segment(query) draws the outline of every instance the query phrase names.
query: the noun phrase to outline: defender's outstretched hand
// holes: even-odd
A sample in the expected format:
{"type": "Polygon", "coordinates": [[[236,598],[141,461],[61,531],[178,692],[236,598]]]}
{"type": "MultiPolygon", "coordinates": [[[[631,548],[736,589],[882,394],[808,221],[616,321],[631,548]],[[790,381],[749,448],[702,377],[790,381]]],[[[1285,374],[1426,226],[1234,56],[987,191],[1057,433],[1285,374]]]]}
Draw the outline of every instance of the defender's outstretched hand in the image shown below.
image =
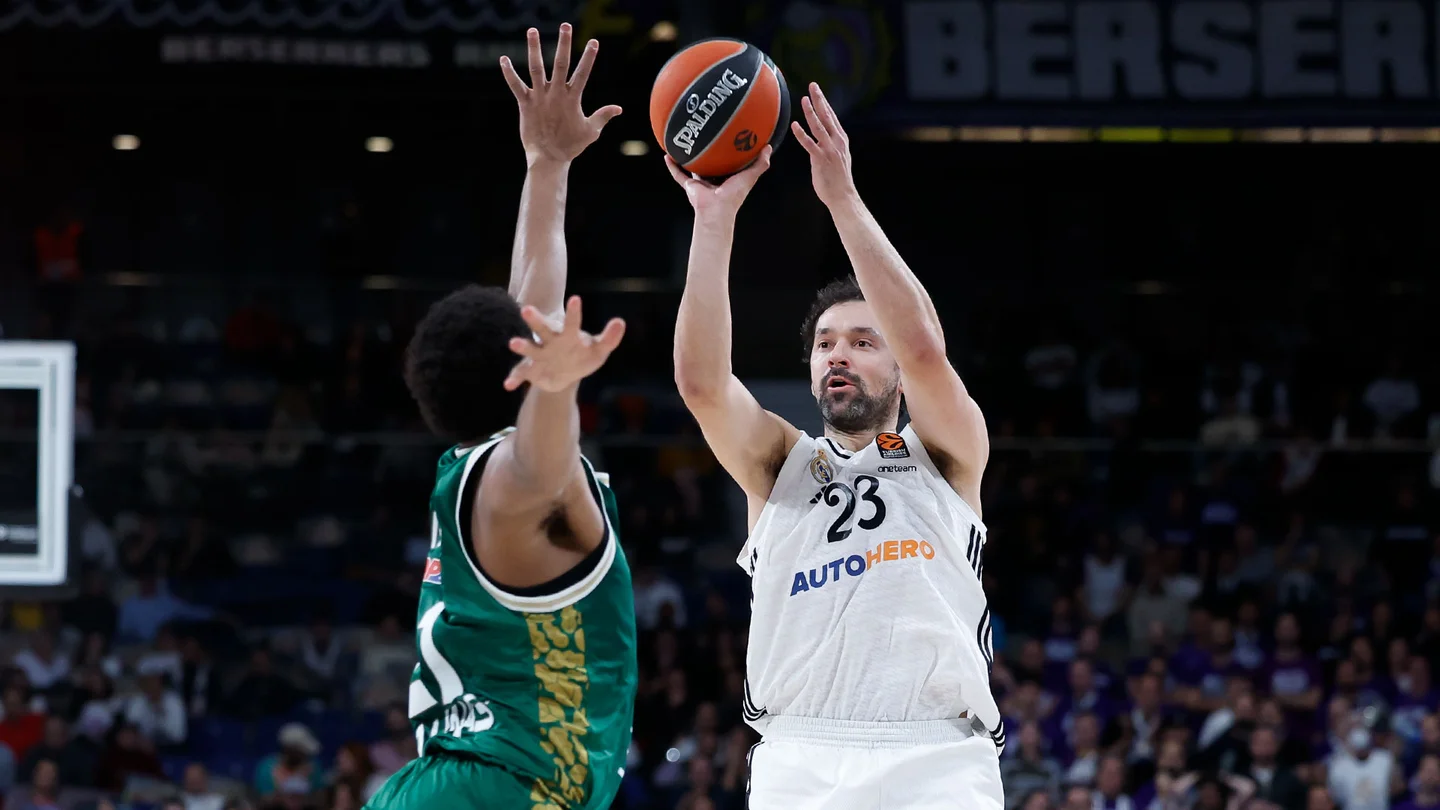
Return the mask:
{"type": "Polygon", "coordinates": [[[664,159],[672,177],[684,190],[697,215],[726,214],[733,216],[755,185],[759,177],[769,168],[772,148],[767,144],[752,164],[743,170],[727,178],[718,185],[705,181],[686,172],[667,154],[664,159]]]}
{"type": "Polygon", "coordinates": [[[797,121],[791,123],[792,132],[800,145],[807,151],[811,160],[813,185],[821,201],[830,207],[856,194],[851,168],[851,158],[848,138],[833,109],[824,96],[818,84],[811,82],[807,96],[803,98],[801,104],[810,133],[797,121]]]}
{"type": "Polygon", "coordinates": [[[599,335],[592,335],[580,329],[581,317],[581,299],[572,295],[566,303],[563,324],[557,325],[546,319],[536,307],[526,306],[521,310],[522,317],[539,338],[534,340],[517,337],[510,340],[509,348],[524,359],[514,367],[503,385],[506,390],[513,391],[526,382],[546,392],[561,392],[598,370],[621,341],[625,331],[625,322],[619,318],[612,318],[599,335]]]}
{"type": "Polygon", "coordinates": [[[588,40],[572,76],[570,70],[572,27],[565,22],[560,28],[551,75],[547,79],[538,29],[532,28],[527,31],[528,61],[531,83],[528,87],[517,73],[509,57],[501,57],[500,66],[505,79],[516,98],[520,109],[520,135],[528,160],[547,159],[564,162],[571,161],[596,140],[606,123],[623,111],[617,105],[607,105],[586,117],[581,106],[581,97],[591,72],[598,49],[598,41],[588,40]]]}

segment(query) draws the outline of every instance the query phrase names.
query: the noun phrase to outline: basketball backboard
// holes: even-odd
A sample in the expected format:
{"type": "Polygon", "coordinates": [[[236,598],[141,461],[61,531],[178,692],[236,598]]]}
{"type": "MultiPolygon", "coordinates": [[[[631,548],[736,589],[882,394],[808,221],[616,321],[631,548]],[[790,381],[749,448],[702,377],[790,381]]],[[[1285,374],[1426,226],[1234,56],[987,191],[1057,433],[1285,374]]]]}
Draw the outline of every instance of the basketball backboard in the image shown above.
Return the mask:
{"type": "Polygon", "coordinates": [[[0,443],[0,587],[57,587],[65,584],[69,573],[69,515],[73,475],[73,438],[75,363],[75,344],[65,342],[0,341],[0,412],[7,413],[12,424],[0,424],[6,435],[0,443]]]}

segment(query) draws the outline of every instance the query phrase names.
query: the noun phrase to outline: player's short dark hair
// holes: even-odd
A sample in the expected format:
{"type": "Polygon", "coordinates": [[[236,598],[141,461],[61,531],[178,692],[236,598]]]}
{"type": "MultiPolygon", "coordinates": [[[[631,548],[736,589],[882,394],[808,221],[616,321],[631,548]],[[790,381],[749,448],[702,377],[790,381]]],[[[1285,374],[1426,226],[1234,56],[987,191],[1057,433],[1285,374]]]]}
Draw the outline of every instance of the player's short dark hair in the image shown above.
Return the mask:
{"type": "Polygon", "coordinates": [[[803,358],[808,359],[814,345],[814,338],[819,318],[831,308],[837,305],[854,301],[864,301],[865,299],[857,280],[853,274],[846,277],[834,280],[820,289],[813,300],[801,327],[803,358]]]}
{"type": "Polygon", "coordinates": [[[476,442],[514,423],[526,388],[511,392],[503,390],[503,382],[519,358],[507,347],[511,337],[531,335],[531,331],[520,315],[520,305],[505,289],[471,284],[452,293],[432,305],[418,325],[406,351],[404,379],[427,425],[436,433],[458,443],[476,442]]]}

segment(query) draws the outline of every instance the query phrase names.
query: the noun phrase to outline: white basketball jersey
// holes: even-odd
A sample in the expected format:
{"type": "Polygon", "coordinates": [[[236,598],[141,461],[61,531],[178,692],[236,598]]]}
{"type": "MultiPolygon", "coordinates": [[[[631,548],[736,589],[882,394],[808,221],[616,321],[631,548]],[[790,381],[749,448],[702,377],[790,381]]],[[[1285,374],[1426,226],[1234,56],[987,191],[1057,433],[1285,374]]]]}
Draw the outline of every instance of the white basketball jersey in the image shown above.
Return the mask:
{"type": "Polygon", "coordinates": [[[909,426],[899,434],[885,433],[854,454],[832,441],[802,434],[782,466],[771,495],[737,561],[752,577],[752,618],[747,655],[746,721],[763,734],[769,717],[785,715],[865,722],[936,720],[969,716],[980,720],[1002,748],[1005,739],[999,711],[990,689],[989,672],[993,657],[989,607],[980,581],[986,530],[978,516],[941,475],[909,426]]]}

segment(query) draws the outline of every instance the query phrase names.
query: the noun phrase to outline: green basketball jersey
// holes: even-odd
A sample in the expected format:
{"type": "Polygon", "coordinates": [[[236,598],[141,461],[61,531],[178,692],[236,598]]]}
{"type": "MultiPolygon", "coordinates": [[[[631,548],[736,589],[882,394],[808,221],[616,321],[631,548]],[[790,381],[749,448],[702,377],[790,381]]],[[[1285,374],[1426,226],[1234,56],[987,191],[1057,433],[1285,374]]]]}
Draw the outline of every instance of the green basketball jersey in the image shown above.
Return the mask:
{"type": "Polygon", "coordinates": [[[594,810],[608,807],[620,784],[630,740],[637,680],[636,637],[631,576],[616,533],[617,509],[607,479],[582,458],[587,479],[606,520],[606,535],[600,549],[550,593],[510,592],[485,577],[467,541],[469,507],[489,454],[510,431],[505,431],[479,446],[453,448],[441,457],[431,498],[432,537],[419,604],[416,636],[420,660],[409,684],[409,712],[421,755],[449,752],[487,762],[533,781],[527,810],[594,810]]]}

